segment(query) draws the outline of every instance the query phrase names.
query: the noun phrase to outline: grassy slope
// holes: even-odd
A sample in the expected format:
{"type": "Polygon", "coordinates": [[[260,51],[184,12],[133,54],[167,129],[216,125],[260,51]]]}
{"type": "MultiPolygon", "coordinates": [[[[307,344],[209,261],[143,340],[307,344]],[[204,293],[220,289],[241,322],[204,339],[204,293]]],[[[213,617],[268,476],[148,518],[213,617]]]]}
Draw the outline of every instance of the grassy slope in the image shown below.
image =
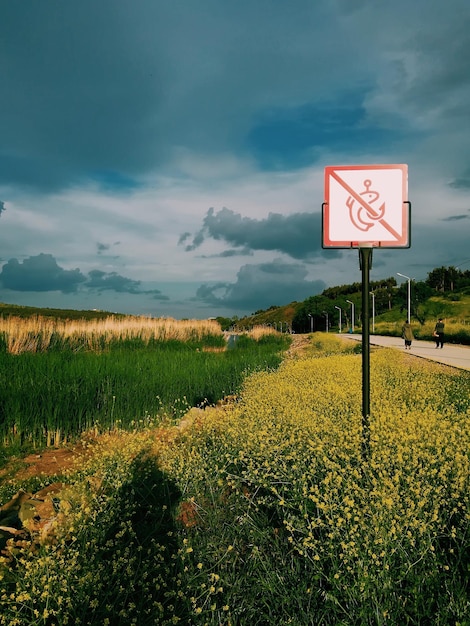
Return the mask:
{"type": "MultiPolygon", "coordinates": [[[[448,321],[463,322],[470,323],[470,295],[466,294],[459,294],[455,292],[453,294],[439,295],[434,296],[418,306],[418,313],[420,317],[424,317],[427,321],[436,320],[439,315],[448,321]]],[[[239,325],[243,327],[260,324],[271,324],[275,322],[286,321],[291,322],[297,310],[303,303],[294,302],[287,305],[268,310],[239,320],[239,325]]],[[[389,311],[376,315],[376,323],[385,322],[396,322],[403,321],[404,314],[401,306],[395,306],[389,311]]]]}

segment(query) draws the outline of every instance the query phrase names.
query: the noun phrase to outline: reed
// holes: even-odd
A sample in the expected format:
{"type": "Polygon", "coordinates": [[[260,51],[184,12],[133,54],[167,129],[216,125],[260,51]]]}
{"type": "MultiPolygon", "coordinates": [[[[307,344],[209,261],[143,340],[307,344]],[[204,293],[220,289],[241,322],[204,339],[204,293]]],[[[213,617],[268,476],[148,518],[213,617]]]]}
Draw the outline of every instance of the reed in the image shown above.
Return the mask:
{"type": "Polygon", "coordinates": [[[72,320],[54,319],[38,316],[23,318],[11,316],[6,318],[0,317],[0,327],[1,345],[12,354],[21,354],[25,352],[45,352],[65,348],[101,351],[111,343],[137,339],[146,345],[154,341],[197,341],[206,340],[211,337],[223,341],[223,335],[219,324],[214,320],[187,320],[179,321],[167,318],[127,317],[110,317],[100,320],[72,320]]]}

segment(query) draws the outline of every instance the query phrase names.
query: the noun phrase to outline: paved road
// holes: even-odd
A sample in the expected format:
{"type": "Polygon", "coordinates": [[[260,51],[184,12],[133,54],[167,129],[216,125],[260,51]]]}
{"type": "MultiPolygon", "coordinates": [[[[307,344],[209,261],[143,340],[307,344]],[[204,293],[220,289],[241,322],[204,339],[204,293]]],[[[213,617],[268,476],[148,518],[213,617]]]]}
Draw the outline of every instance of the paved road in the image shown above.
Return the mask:
{"type": "MultiPolygon", "coordinates": [[[[436,361],[443,364],[466,370],[470,370],[470,347],[453,344],[444,344],[443,348],[435,348],[435,343],[429,341],[413,340],[411,350],[407,352],[418,357],[436,361]]],[[[374,345],[386,347],[393,347],[399,349],[404,350],[404,342],[402,338],[376,335],[370,335],[370,345],[374,345]]],[[[350,340],[362,341],[362,335],[356,334],[340,334],[339,337],[350,340]]]]}

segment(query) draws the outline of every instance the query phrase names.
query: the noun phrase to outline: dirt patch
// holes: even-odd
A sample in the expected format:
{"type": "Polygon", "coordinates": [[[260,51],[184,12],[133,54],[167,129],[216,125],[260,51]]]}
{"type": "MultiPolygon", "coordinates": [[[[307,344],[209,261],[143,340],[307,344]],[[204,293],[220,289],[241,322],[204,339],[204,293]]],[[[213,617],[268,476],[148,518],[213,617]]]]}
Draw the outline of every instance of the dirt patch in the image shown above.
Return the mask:
{"type": "Polygon", "coordinates": [[[77,445],[77,447],[66,449],[62,448],[58,449],[49,449],[37,454],[31,454],[22,460],[28,465],[17,472],[16,478],[20,480],[26,479],[33,476],[43,475],[48,476],[54,476],[74,467],[77,458],[83,456],[84,450],[82,445],[77,445]]]}
{"type": "MultiPolygon", "coordinates": [[[[26,480],[32,477],[40,476],[51,477],[60,475],[67,471],[77,466],[77,460],[90,456],[93,446],[88,445],[86,448],[80,441],[76,444],[65,448],[49,448],[37,453],[34,453],[20,459],[16,458],[12,458],[8,464],[0,470],[0,479],[5,478],[21,481],[26,480]]],[[[94,443],[90,440],[89,444],[94,443]]]]}
{"type": "Polygon", "coordinates": [[[286,358],[291,358],[297,356],[302,356],[307,350],[311,344],[311,338],[309,334],[293,334],[292,337],[292,341],[290,346],[286,353],[286,358]]]}

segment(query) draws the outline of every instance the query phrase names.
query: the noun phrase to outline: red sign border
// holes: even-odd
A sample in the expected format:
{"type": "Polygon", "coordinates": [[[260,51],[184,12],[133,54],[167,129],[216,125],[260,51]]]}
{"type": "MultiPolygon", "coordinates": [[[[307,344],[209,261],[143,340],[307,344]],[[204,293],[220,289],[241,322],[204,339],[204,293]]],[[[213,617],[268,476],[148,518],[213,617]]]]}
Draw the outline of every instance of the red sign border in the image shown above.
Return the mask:
{"type": "Polygon", "coordinates": [[[365,245],[380,248],[410,248],[411,220],[411,204],[407,198],[408,168],[407,164],[376,164],[374,165],[356,165],[326,166],[324,172],[324,179],[325,201],[322,206],[322,248],[359,248],[365,245]],[[393,170],[397,169],[402,171],[402,224],[404,224],[403,232],[401,238],[396,240],[378,241],[363,240],[359,241],[338,241],[330,239],[329,230],[330,224],[329,201],[331,172],[358,170],[393,170]]]}

